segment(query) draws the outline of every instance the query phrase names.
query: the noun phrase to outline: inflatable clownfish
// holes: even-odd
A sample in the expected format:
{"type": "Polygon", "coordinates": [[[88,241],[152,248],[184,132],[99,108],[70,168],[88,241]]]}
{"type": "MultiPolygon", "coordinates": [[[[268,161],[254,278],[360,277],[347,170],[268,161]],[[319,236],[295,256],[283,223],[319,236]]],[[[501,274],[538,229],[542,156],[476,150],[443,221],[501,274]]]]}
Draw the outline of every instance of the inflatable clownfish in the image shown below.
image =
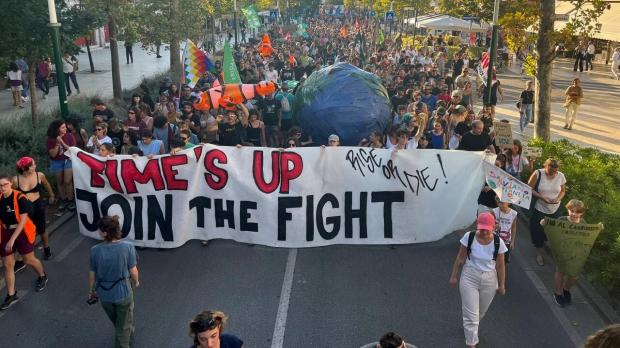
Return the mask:
{"type": "Polygon", "coordinates": [[[222,107],[228,110],[234,110],[236,105],[247,102],[247,100],[254,99],[257,95],[264,96],[275,93],[278,89],[278,85],[271,81],[262,81],[257,84],[228,84],[222,85],[216,80],[213,88],[201,93],[198,101],[194,102],[194,109],[203,111],[215,108],[222,107]]]}
{"type": "Polygon", "coordinates": [[[271,44],[271,42],[268,34],[264,34],[262,38],[261,44],[259,45],[257,51],[258,49],[259,54],[264,58],[269,57],[272,55],[274,50],[271,44]]]}

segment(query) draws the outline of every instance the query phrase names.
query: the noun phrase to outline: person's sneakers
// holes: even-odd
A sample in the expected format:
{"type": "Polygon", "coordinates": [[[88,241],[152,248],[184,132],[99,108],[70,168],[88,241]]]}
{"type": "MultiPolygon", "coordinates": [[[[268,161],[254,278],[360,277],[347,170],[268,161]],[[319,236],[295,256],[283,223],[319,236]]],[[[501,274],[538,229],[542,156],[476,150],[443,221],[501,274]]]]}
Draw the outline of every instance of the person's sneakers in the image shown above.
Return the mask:
{"type": "Polygon", "coordinates": [[[18,273],[20,271],[25,269],[26,267],[26,265],[24,261],[20,260],[16,261],[15,260],[14,269],[14,273],[18,273]]]}
{"type": "Polygon", "coordinates": [[[44,274],[44,275],[37,278],[37,282],[35,287],[35,291],[38,292],[40,292],[44,290],[48,281],[48,278],[46,274],[44,274]]]}
{"type": "Polygon", "coordinates": [[[572,130],[572,126],[570,126],[566,129],[568,130],[572,130]]]}
{"type": "Polygon", "coordinates": [[[52,255],[50,247],[45,247],[44,250],[44,260],[48,260],[51,259],[52,255]]]}
{"type": "Polygon", "coordinates": [[[81,90],[77,89],[77,93],[75,94],[79,95],[80,93],[80,91],[81,90]]]}
{"type": "Polygon", "coordinates": [[[563,295],[562,295],[565,301],[565,304],[571,304],[572,299],[572,295],[569,290],[563,289],[563,295]]]}
{"type": "Polygon", "coordinates": [[[566,303],[566,301],[563,295],[559,294],[554,294],[554,300],[557,305],[561,307],[565,307],[566,303]]]}
{"type": "Polygon", "coordinates": [[[5,310],[9,308],[14,304],[18,302],[20,298],[17,296],[17,292],[16,291],[14,295],[7,295],[4,301],[0,307],[0,310],[5,310]]]}
{"type": "Polygon", "coordinates": [[[568,129],[568,127],[569,129],[568,124],[565,124],[563,128],[566,129],[568,129]]]}
{"type": "Polygon", "coordinates": [[[60,210],[64,210],[67,209],[67,204],[68,206],[69,202],[65,200],[60,200],[58,205],[58,209],[60,210]]]}
{"type": "Polygon", "coordinates": [[[536,261],[539,266],[544,266],[544,260],[542,255],[537,255],[536,257],[536,261]]]}
{"type": "Polygon", "coordinates": [[[66,208],[70,211],[74,211],[76,210],[76,206],[74,202],[70,201],[67,204],[66,208]]]}

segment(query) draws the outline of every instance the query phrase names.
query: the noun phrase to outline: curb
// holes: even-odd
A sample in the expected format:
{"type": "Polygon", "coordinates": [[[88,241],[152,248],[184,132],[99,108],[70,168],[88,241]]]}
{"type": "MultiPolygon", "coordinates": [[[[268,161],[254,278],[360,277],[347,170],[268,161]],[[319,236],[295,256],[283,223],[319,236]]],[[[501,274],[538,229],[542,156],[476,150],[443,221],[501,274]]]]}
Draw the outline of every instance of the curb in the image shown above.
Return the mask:
{"type": "MultiPolygon", "coordinates": [[[[620,316],[613,308],[610,304],[586,278],[583,272],[578,278],[576,285],[581,290],[588,301],[603,320],[608,324],[612,324],[620,322],[620,316]]],[[[521,218],[523,223],[529,226],[529,212],[519,207],[519,217],[521,218]]],[[[554,260],[549,248],[545,246],[544,251],[546,255],[548,255],[550,260],[554,260]]]]}

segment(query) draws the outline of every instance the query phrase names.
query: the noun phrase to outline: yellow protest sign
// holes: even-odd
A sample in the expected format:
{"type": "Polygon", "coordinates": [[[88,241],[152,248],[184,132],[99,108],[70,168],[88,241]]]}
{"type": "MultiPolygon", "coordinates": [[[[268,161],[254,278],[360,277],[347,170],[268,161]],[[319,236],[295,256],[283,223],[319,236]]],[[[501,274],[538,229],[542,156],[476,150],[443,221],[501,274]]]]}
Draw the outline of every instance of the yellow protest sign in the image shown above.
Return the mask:
{"type": "Polygon", "coordinates": [[[545,218],[545,222],[544,229],[549,241],[549,244],[559,271],[571,276],[578,276],[581,272],[595,241],[603,227],[603,224],[574,224],[567,220],[561,220],[549,218],[545,218]]]}

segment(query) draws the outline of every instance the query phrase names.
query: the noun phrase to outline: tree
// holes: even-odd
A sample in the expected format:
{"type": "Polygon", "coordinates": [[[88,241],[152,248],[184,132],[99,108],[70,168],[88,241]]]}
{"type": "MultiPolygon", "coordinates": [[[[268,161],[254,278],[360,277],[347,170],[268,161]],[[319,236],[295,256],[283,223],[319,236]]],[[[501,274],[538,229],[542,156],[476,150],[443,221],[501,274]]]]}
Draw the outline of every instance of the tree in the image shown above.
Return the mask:
{"type": "MultiPolygon", "coordinates": [[[[179,82],[182,76],[183,67],[180,57],[180,41],[186,39],[197,41],[205,37],[205,28],[207,20],[214,9],[212,3],[219,3],[199,0],[143,0],[136,5],[139,16],[133,20],[138,24],[139,35],[142,45],[146,47],[153,46],[159,46],[164,43],[169,43],[170,49],[171,74],[173,82],[179,82]]],[[[232,14],[232,7],[228,7],[231,1],[219,2],[221,10],[229,10],[232,14]]]]}
{"type": "MultiPolygon", "coordinates": [[[[68,37],[83,37],[85,42],[87,52],[89,60],[91,74],[95,72],[92,56],[90,49],[91,41],[91,33],[97,28],[102,27],[105,23],[107,15],[101,11],[90,11],[80,4],[76,6],[62,6],[61,21],[63,23],[62,30],[68,37]]],[[[73,42],[63,42],[63,47],[68,47],[75,46],[73,42]]],[[[76,46],[76,51],[79,50],[76,46]]]]}
{"type": "MultiPolygon", "coordinates": [[[[556,42],[566,42],[569,37],[590,37],[599,29],[598,19],[607,6],[604,0],[569,0],[575,8],[565,28],[560,31],[554,31],[555,15],[555,0],[520,0],[500,3],[500,23],[508,46],[514,52],[535,42],[535,51],[525,58],[527,67],[535,77],[535,136],[540,137],[546,141],[550,140],[550,114],[552,70],[551,65],[556,56],[555,51],[556,42]]],[[[479,0],[439,0],[439,8],[446,13],[458,16],[477,14],[480,18],[488,22],[492,20],[493,8],[493,1],[479,0]]]]}

